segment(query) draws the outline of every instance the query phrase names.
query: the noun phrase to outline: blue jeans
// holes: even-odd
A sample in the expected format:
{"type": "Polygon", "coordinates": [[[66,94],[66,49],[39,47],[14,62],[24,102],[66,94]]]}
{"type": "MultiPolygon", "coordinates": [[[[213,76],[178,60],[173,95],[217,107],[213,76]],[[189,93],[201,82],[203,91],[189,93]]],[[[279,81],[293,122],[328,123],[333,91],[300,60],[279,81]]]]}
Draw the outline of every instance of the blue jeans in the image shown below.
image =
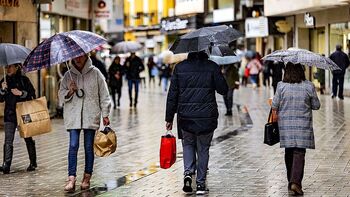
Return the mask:
{"type": "Polygon", "coordinates": [[[129,95],[130,103],[132,103],[132,95],[133,83],[135,86],[135,97],[134,104],[137,104],[138,99],[139,85],[140,80],[136,79],[130,79],[132,80],[128,80],[129,95]]]}
{"type": "MultiPolygon", "coordinates": [[[[79,148],[80,132],[82,131],[79,129],[71,129],[73,130],[69,130],[70,136],[70,140],[68,158],[68,175],[71,176],[76,176],[77,166],[77,156],[79,148]]],[[[94,158],[93,144],[94,142],[95,130],[89,129],[83,129],[84,135],[84,139],[85,159],[85,173],[92,174],[93,170],[94,158]]]]}

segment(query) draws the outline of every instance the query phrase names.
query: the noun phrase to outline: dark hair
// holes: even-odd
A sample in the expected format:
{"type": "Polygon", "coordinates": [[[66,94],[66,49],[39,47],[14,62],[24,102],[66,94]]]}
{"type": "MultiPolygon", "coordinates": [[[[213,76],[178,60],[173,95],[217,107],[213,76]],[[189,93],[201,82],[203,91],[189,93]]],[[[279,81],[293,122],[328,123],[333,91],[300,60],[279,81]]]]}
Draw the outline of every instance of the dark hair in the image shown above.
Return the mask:
{"type": "Polygon", "coordinates": [[[284,79],[283,77],[283,82],[288,83],[301,83],[301,82],[306,80],[305,73],[305,69],[303,65],[299,64],[293,64],[289,62],[288,62],[285,68],[284,79]]]}
{"type": "Polygon", "coordinates": [[[119,59],[120,61],[120,57],[117,55],[113,60],[114,63],[115,61],[115,60],[119,59]]]}

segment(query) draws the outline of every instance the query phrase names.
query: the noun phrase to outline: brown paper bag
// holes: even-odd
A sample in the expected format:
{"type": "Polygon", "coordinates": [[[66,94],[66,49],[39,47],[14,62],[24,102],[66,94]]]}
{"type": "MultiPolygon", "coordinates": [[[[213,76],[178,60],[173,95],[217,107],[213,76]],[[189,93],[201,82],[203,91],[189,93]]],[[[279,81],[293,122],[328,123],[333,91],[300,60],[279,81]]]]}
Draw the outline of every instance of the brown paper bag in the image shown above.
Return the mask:
{"type": "Polygon", "coordinates": [[[109,127],[105,127],[103,131],[99,130],[96,133],[94,141],[94,151],[95,155],[100,157],[104,157],[108,156],[116,151],[117,145],[117,137],[115,131],[114,131],[109,127]]]}
{"type": "Polygon", "coordinates": [[[22,138],[25,138],[34,136],[50,132],[51,130],[51,122],[48,110],[47,105],[46,97],[41,97],[36,99],[28,101],[16,103],[16,108],[17,119],[18,125],[18,129],[22,138]]]}

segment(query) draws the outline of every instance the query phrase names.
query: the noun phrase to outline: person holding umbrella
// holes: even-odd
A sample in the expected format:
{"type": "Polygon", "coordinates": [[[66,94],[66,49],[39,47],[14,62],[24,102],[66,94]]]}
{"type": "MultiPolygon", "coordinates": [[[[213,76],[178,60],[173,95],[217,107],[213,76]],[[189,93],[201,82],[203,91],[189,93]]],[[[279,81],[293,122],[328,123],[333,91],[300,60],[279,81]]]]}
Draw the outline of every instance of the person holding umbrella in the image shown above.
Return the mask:
{"type": "MultiPolygon", "coordinates": [[[[30,50],[20,45],[3,43],[0,46],[0,65],[5,66],[6,72],[6,76],[0,81],[1,85],[0,94],[0,102],[5,102],[4,119],[4,127],[5,133],[4,146],[3,163],[0,169],[4,174],[9,174],[13,156],[13,143],[17,126],[16,103],[33,99],[36,97],[34,88],[28,77],[22,75],[21,68],[21,64],[29,54],[30,50]]],[[[24,138],[29,156],[30,163],[26,171],[33,171],[36,169],[37,165],[36,149],[34,140],[30,137],[28,138],[24,138]]]]}
{"type": "Polygon", "coordinates": [[[273,96],[272,105],[273,121],[277,121],[278,123],[280,135],[280,144],[281,148],[285,148],[285,163],[287,171],[288,189],[297,195],[303,195],[302,185],[302,181],[304,173],[305,157],[306,149],[315,149],[315,144],[312,119],[312,110],[318,110],[320,107],[320,103],[313,83],[305,79],[304,67],[300,64],[287,63],[284,76],[283,81],[278,83],[276,94],[273,96]]]}
{"type": "Polygon", "coordinates": [[[209,150],[214,131],[217,127],[218,111],[215,94],[215,91],[222,95],[226,94],[228,90],[227,85],[219,66],[212,61],[208,60],[208,56],[204,51],[188,53],[188,59],[181,62],[176,65],[173,73],[167,98],[165,122],[166,121],[166,130],[172,130],[173,120],[176,112],[178,115],[178,128],[181,128],[183,152],[184,156],[184,181],[183,192],[190,193],[193,191],[192,186],[192,178],[197,168],[197,189],[196,193],[199,195],[209,192],[206,186],[206,177],[209,159],[209,150]],[[196,164],[196,157],[198,157],[198,164],[196,164]]]}
{"type": "Polygon", "coordinates": [[[108,126],[110,122],[108,117],[109,115],[111,104],[108,89],[103,75],[97,68],[93,66],[90,58],[86,54],[81,56],[77,57],[72,60],[73,66],[68,72],[66,72],[60,86],[59,93],[60,100],[64,100],[64,122],[67,130],[70,136],[68,159],[68,181],[64,189],[68,192],[73,192],[75,189],[76,175],[77,161],[77,157],[79,146],[79,141],[81,129],[84,133],[85,163],[85,168],[83,178],[81,185],[82,190],[90,188],[90,181],[93,170],[94,158],[93,144],[94,140],[95,132],[100,126],[101,115],[103,118],[103,125],[108,126]],[[83,92],[82,90],[77,87],[84,87],[83,92]]]}

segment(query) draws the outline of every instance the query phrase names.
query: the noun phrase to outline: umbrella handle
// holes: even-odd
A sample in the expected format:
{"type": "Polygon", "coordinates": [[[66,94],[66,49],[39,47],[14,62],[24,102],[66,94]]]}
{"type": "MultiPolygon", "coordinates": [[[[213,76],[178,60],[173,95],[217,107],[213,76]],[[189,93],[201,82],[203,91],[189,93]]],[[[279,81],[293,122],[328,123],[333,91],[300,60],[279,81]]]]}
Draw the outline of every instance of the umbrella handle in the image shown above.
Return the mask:
{"type": "Polygon", "coordinates": [[[65,64],[67,66],[70,77],[71,81],[73,81],[72,75],[71,74],[69,65],[68,65],[66,61],[65,64]]]}

